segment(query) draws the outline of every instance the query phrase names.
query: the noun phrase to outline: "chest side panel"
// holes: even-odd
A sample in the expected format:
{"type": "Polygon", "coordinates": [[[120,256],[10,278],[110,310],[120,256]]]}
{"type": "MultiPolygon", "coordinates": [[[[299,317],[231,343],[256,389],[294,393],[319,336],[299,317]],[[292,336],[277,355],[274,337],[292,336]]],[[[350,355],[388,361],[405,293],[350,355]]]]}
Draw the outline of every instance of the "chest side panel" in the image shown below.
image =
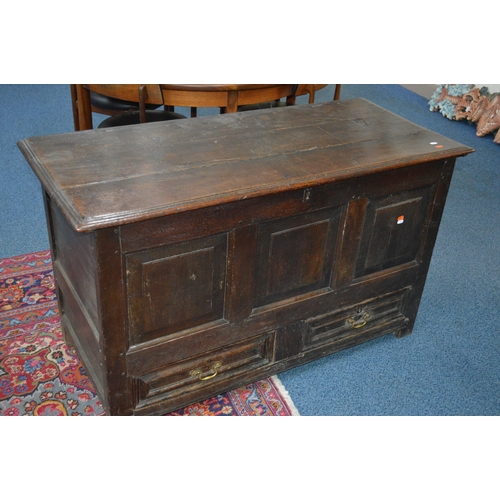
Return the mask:
{"type": "Polygon", "coordinates": [[[76,347],[87,371],[91,377],[103,403],[106,399],[105,392],[106,384],[105,375],[102,369],[104,362],[101,329],[101,320],[98,284],[98,267],[96,253],[96,239],[94,233],[78,233],[73,230],[58,208],[49,197],[46,197],[46,209],[51,235],[51,243],[54,274],[61,318],[61,326],[66,342],[76,347]]]}

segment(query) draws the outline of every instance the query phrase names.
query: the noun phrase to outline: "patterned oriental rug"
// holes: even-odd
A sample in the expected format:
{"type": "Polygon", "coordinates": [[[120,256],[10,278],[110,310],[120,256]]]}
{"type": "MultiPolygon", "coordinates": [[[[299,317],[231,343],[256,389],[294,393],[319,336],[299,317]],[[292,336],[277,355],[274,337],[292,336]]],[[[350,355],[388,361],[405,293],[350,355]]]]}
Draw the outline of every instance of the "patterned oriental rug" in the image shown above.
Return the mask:
{"type": "MultiPolygon", "coordinates": [[[[105,415],[104,410],[74,348],[65,344],[61,331],[59,313],[57,305],[50,252],[45,251],[0,260],[0,416],[54,416],[105,415]]],[[[286,391],[277,377],[271,377],[168,414],[168,416],[284,416],[299,415],[286,391]]]]}

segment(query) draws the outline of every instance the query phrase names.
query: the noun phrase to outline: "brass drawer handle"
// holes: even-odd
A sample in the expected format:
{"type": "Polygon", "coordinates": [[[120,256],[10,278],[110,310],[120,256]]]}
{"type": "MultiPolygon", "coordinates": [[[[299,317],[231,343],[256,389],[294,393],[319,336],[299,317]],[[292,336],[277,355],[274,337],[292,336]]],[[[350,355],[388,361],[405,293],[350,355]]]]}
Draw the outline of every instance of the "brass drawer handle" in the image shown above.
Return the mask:
{"type": "Polygon", "coordinates": [[[213,374],[202,377],[203,373],[201,369],[196,369],[191,371],[190,374],[193,377],[198,377],[199,380],[202,381],[208,380],[214,378],[218,373],[218,369],[222,366],[221,362],[218,361],[213,364],[212,368],[213,374]]]}
{"type": "Polygon", "coordinates": [[[365,326],[369,317],[369,313],[364,313],[362,317],[361,318],[357,317],[352,317],[347,320],[347,321],[353,328],[357,329],[362,327],[365,326]]]}

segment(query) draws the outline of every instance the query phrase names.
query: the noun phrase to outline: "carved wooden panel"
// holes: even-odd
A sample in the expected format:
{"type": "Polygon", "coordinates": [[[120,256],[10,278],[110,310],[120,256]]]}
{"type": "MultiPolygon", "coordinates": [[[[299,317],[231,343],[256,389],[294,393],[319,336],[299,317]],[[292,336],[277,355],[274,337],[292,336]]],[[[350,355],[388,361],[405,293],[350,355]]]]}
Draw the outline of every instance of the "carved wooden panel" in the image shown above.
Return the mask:
{"type": "Polygon", "coordinates": [[[366,211],[355,276],[359,277],[411,262],[417,259],[417,255],[421,244],[421,237],[427,215],[429,211],[429,203],[433,189],[433,185],[424,188],[396,195],[392,195],[369,201],[366,211]]]}
{"type": "Polygon", "coordinates": [[[207,353],[182,362],[157,369],[136,378],[136,399],[139,407],[154,405],[155,400],[162,398],[189,397],[189,392],[196,392],[205,393],[222,382],[226,381],[243,373],[266,365],[272,362],[275,338],[275,332],[271,331],[243,342],[231,345],[223,349],[207,353]]]}
{"type": "Polygon", "coordinates": [[[224,291],[226,276],[227,234],[175,245],[167,246],[132,254],[127,257],[127,280],[129,304],[130,337],[133,344],[145,341],[223,318],[224,312],[224,291]]]}
{"type": "Polygon", "coordinates": [[[306,350],[320,345],[341,342],[346,338],[365,334],[374,328],[379,329],[382,324],[387,328],[400,328],[408,322],[403,311],[404,300],[407,290],[401,290],[378,298],[360,303],[353,307],[349,307],[338,311],[330,312],[324,315],[307,320],[304,336],[304,345],[306,350]]]}
{"type": "Polygon", "coordinates": [[[261,225],[259,229],[256,273],[255,300],[254,304],[256,307],[292,297],[314,290],[329,286],[333,263],[335,246],[338,231],[340,208],[333,208],[276,221],[261,225]]]}

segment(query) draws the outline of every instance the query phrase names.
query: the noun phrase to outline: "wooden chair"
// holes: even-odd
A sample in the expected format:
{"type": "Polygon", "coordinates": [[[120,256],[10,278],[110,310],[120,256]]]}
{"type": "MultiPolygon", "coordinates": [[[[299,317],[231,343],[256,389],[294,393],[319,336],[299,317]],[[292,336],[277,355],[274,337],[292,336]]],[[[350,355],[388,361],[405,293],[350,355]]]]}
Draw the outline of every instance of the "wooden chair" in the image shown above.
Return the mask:
{"type": "Polygon", "coordinates": [[[161,84],[165,105],[191,107],[191,117],[196,116],[197,108],[207,107],[220,109],[221,114],[236,112],[245,109],[244,107],[272,101],[277,101],[292,95],[294,85],[290,84],[161,84]]]}
{"type": "MultiPolygon", "coordinates": [[[[316,91],[317,91],[327,86],[323,84],[303,84],[298,86],[296,96],[304,95],[309,94],[309,103],[314,103],[316,91]]],[[[334,96],[333,100],[339,100],[341,91],[341,84],[335,84],[334,96]]]]}
{"type": "Polygon", "coordinates": [[[159,85],[151,84],[71,84],[71,93],[75,131],[93,129],[92,112],[110,115],[111,116],[100,124],[98,128],[144,123],[148,121],[162,121],[185,118],[185,116],[166,109],[162,111],[158,110],[163,104],[163,98],[159,85]],[[105,108],[92,104],[94,99],[94,103],[112,103],[113,108],[105,108]],[[96,101],[95,96],[99,96],[96,101]]]}
{"type": "Polygon", "coordinates": [[[297,94],[299,88],[303,90],[301,85],[295,84],[290,86],[290,93],[286,96],[284,101],[281,100],[281,98],[263,102],[241,105],[238,106],[238,111],[247,111],[261,109],[266,109],[287,106],[294,105],[296,100],[297,94]]]}
{"type": "MultiPolygon", "coordinates": [[[[271,108],[285,106],[294,105],[297,97],[304,95],[309,95],[308,104],[314,103],[316,91],[326,87],[326,84],[295,84],[292,89],[292,93],[283,101],[280,99],[272,101],[238,107],[238,111],[245,111],[250,110],[271,108]]],[[[340,100],[340,93],[341,85],[336,83],[334,95],[334,100],[340,100]]]]}

